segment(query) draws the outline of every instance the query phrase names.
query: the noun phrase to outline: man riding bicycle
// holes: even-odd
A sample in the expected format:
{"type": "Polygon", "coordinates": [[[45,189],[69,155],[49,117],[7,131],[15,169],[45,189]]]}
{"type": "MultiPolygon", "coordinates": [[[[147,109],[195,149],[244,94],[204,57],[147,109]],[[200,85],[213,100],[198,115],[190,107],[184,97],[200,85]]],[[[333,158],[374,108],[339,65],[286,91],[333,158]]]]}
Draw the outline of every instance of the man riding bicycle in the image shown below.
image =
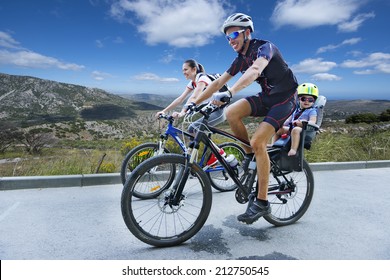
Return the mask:
{"type": "Polygon", "coordinates": [[[255,81],[260,84],[262,91],[256,95],[241,99],[229,106],[226,111],[226,116],[233,133],[249,141],[249,137],[243,119],[249,116],[265,117],[250,140],[251,148],[243,147],[247,154],[243,163],[243,168],[247,169],[250,162],[255,154],[257,167],[258,185],[258,193],[251,196],[245,213],[238,216],[238,220],[247,224],[251,224],[263,216],[271,213],[271,208],[267,196],[270,170],[270,164],[267,152],[267,144],[277,130],[281,128],[285,120],[292,114],[296,106],[296,89],[298,85],[295,77],[283,58],[277,47],[272,42],[251,38],[251,33],[255,31],[251,16],[236,12],[227,18],[222,27],[222,31],[226,36],[229,44],[238,55],[227,70],[217,79],[207,87],[198,98],[193,101],[197,105],[214,94],[214,100],[218,101],[225,97],[229,98],[255,81]],[[226,92],[216,92],[239,72],[243,73],[240,79],[226,92]]]}

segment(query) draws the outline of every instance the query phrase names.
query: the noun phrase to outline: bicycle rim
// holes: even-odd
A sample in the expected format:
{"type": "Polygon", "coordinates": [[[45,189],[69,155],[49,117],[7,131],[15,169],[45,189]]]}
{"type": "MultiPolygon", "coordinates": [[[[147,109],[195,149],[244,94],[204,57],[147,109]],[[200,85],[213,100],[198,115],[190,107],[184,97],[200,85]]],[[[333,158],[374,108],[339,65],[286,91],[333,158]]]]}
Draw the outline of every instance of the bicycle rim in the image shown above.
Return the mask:
{"type": "Polygon", "coordinates": [[[168,201],[179,176],[185,165],[185,159],[182,155],[167,154],[151,158],[140,165],[132,172],[125,185],[122,193],[121,202],[122,215],[129,230],[140,240],[148,244],[159,247],[174,246],[182,243],[194,236],[202,227],[206,221],[211,208],[212,196],[209,180],[203,170],[197,165],[193,165],[190,178],[186,182],[180,202],[175,205],[170,205],[168,201]],[[148,199],[140,199],[134,196],[134,192],[141,183],[143,185],[148,184],[151,188],[167,184],[167,177],[163,174],[159,177],[155,176],[151,182],[148,172],[156,167],[162,168],[164,165],[169,166],[174,165],[177,172],[172,180],[164,191],[157,195],[148,199]]]}
{"type": "MultiPolygon", "coordinates": [[[[156,155],[159,148],[159,144],[150,142],[151,143],[145,143],[137,146],[130,150],[126,155],[123,161],[122,160],[121,171],[121,180],[123,185],[124,185],[127,178],[132,171],[141,163],[147,159],[156,155]]],[[[169,153],[168,149],[164,149],[164,153],[169,153]]]]}
{"type": "Polygon", "coordinates": [[[282,177],[282,174],[270,174],[270,179],[268,199],[271,204],[272,210],[271,214],[263,217],[266,220],[273,225],[282,226],[292,224],[299,220],[306,212],[312,200],[314,188],[314,180],[312,172],[307,162],[304,159],[303,163],[303,167],[301,172],[292,171],[282,177]],[[290,186],[293,186],[293,190],[289,191],[290,186]],[[288,192],[284,194],[279,193],[284,191],[288,192]],[[279,194],[271,194],[275,192],[279,194]],[[290,184],[286,183],[290,181],[290,184]]]}
{"type": "MultiPolygon", "coordinates": [[[[219,163],[217,165],[206,170],[206,172],[210,180],[212,187],[222,192],[227,191],[231,191],[236,190],[237,186],[224,169],[219,163]]],[[[226,155],[233,154],[236,158],[239,164],[238,169],[239,174],[243,173],[241,166],[241,162],[244,160],[245,152],[241,146],[235,143],[224,143],[218,146],[224,149],[226,155]]]]}

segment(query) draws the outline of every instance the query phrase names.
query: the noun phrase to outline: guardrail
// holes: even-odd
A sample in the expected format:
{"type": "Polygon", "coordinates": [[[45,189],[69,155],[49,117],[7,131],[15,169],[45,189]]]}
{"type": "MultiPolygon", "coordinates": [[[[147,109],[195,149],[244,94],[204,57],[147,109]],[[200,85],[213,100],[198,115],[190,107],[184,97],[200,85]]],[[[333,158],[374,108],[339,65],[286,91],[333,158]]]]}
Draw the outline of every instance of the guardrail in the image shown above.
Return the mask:
{"type": "MultiPolygon", "coordinates": [[[[120,173],[110,173],[108,174],[92,174],[70,175],[46,176],[28,176],[6,177],[0,177],[0,190],[9,190],[41,188],[51,188],[74,187],[85,187],[99,185],[121,184],[120,173]]],[[[341,170],[375,168],[383,168],[390,167],[390,160],[385,160],[381,161],[369,161],[347,162],[337,162],[315,163],[311,163],[310,166],[313,172],[320,171],[341,170]]]]}

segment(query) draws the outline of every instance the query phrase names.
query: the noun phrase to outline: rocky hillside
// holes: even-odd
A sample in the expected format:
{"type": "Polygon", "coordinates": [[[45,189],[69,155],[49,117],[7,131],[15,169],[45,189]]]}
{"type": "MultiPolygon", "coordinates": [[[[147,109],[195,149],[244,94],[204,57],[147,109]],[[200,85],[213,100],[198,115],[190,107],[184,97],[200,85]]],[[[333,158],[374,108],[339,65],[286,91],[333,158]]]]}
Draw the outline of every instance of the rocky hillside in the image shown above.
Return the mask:
{"type": "MultiPolygon", "coordinates": [[[[15,76],[0,73],[0,129],[3,122],[11,122],[26,129],[32,129],[36,128],[51,132],[56,138],[89,140],[94,139],[121,139],[131,137],[151,137],[160,132],[164,122],[157,122],[154,116],[155,112],[161,109],[171,102],[176,97],[172,95],[139,94],[118,96],[99,89],[23,76],[15,76]]],[[[325,110],[325,121],[341,120],[352,114],[367,112],[378,114],[390,108],[390,100],[328,100],[325,110]]],[[[254,120],[249,119],[249,126],[257,127],[257,121],[250,123],[254,120]]],[[[233,101],[244,96],[239,94],[233,101]]]]}
{"type": "MultiPolygon", "coordinates": [[[[344,119],[348,116],[355,114],[365,113],[370,112],[370,113],[379,114],[385,111],[390,108],[390,100],[327,100],[327,102],[324,113],[327,120],[340,120],[344,119]]],[[[163,95],[149,94],[145,93],[143,94],[127,94],[121,95],[122,97],[136,101],[163,106],[164,107],[177,97],[173,95],[163,95]]],[[[245,98],[245,94],[238,93],[233,99],[233,102],[241,98],[245,98]]]]}
{"type": "Polygon", "coordinates": [[[133,101],[107,92],[100,89],[92,88],[46,80],[27,76],[19,76],[4,74],[0,74],[0,121],[38,122],[70,121],[80,117],[84,119],[116,119],[130,117],[136,115],[135,110],[157,110],[161,107],[138,101],[133,101]]]}

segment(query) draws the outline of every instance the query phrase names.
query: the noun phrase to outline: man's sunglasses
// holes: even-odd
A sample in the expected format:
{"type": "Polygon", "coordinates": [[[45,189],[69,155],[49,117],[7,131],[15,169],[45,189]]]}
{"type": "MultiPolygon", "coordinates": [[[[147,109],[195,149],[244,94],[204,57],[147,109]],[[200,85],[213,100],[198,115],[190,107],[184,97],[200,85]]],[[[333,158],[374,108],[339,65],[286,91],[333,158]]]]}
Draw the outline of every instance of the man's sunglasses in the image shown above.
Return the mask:
{"type": "Polygon", "coordinates": [[[315,101],[316,100],[312,97],[300,97],[300,101],[304,102],[307,101],[311,103],[315,101]]]}
{"type": "Polygon", "coordinates": [[[231,33],[228,35],[226,35],[226,39],[230,42],[232,40],[236,39],[239,35],[241,33],[245,31],[245,29],[237,31],[231,33]]]}

